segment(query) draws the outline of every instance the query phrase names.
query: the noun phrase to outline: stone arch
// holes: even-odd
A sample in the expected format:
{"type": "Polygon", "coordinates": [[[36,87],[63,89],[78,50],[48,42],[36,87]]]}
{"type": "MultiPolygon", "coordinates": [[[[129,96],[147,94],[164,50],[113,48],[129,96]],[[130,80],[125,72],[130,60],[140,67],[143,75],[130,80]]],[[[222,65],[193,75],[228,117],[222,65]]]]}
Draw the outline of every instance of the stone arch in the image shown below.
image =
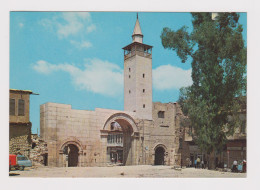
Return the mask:
{"type": "Polygon", "coordinates": [[[154,152],[154,165],[164,165],[166,164],[166,160],[167,148],[165,145],[161,144],[157,144],[154,148],[153,150],[154,152]]]}
{"type": "Polygon", "coordinates": [[[164,148],[167,153],[167,148],[164,144],[160,143],[159,143],[155,145],[153,149],[154,153],[155,151],[158,147],[160,147],[164,148]]]}
{"type": "Polygon", "coordinates": [[[111,163],[115,162],[114,155],[119,155],[120,159],[120,163],[124,165],[135,165],[139,162],[137,161],[136,144],[139,139],[139,131],[137,126],[133,118],[127,114],[123,113],[117,113],[112,115],[106,120],[106,121],[101,132],[101,137],[105,138],[103,142],[105,142],[105,146],[104,149],[106,150],[107,154],[107,162],[111,162],[111,163]],[[111,125],[113,122],[117,122],[120,126],[119,130],[115,131],[111,130],[111,125]],[[116,145],[116,147],[112,144],[115,142],[114,139],[117,139],[116,135],[122,136],[119,138],[122,139],[121,144],[116,145]]]}
{"type": "Polygon", "coordinates": [[[132,136],[135,133],[139,133],[138,127],[137,126],[133,118],[127,114],[123,113],[118,113],[111,115],[106,121],[104,125],[103,130],[109,130],[110,124],[113,122],[118,122],[118,120],[120,124],[120,120],[122,122],[126,121],[132,128],[132,136]]]}
{"type": "Polygon", "coordinates": [[[60,149],[60,152],[63,152],[64,147],[68,145],[69,144],[75,145],[79,150],[80,153],[83,152],[83,146],[81,142],[75,137],[68,137],[68,138],[62,141],[59,151],[60,149]]]}
{"type": "Polygon", "coordinates": [[[59,148],[59,160],[63,167],[74,167],[81,166],[81,161],[83,153],[83,146],[81,142],[75,137],[68,137],[67,139],[63,140],[59,148]]]}

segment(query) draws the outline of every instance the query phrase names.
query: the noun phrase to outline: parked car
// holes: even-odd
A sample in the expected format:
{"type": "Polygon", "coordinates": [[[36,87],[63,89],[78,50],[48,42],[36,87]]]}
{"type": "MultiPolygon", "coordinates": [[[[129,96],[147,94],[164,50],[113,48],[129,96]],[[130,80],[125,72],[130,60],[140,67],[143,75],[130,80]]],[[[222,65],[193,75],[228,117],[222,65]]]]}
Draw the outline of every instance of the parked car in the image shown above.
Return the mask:
{"type": "Polygon", "coordinates": [[[24,170],[25,167],[31,167],[32,165],[32,163],[26,156],[20,155],[9,154],[9,170],[10,172],[12,168],[13,170],[13,168],[17,170],[20,169],[20,170],[24,170]]]}
{"type": "Polygon", "coordinates": [[[18,165],[24,169],[24,167],[31,167],[32,165],[32,163],[26,156],[22,155],[17,155],[17,161],[18,165]]]}

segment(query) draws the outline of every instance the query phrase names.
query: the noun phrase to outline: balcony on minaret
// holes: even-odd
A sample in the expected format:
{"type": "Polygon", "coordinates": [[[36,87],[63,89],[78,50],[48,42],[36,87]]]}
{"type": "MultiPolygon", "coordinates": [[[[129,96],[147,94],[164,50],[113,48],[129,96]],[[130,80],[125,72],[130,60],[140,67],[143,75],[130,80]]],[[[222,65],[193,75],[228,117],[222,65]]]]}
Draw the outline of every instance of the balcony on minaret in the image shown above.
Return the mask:
{"type": "Polygon", "coordinates": [[[134,42],[123,48],[124,50],[124,60],[125,60],[131,57],[136,55],[152,59],[152,46],[147,45],[142,43],[136,42],[134,42]]]}

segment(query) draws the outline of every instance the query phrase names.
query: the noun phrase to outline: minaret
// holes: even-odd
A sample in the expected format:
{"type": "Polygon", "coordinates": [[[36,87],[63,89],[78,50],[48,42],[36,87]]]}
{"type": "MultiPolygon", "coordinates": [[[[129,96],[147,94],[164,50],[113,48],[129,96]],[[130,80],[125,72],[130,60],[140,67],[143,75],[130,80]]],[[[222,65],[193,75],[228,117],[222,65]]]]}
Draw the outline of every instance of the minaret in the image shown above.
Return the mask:
{"type": "Polygon", "coordinates": [[[138,12],[137,14],[137,18],[136,22],[132,36],[133,41],[131,42],[136,42],[143,43],[143,33],[142,35],[140,24],[138,18],[138,12]]]}
{"type": "Polygon", "coordinates": [[[152,46],[147,45],[143,43],[143,37],[137,13],[137,18],[132,36],[132,43],[123,48],[124,50],[124,110],[127,111],[137,112],[136,116],[140,119],[145,119],[152,120],[152,46]]]}

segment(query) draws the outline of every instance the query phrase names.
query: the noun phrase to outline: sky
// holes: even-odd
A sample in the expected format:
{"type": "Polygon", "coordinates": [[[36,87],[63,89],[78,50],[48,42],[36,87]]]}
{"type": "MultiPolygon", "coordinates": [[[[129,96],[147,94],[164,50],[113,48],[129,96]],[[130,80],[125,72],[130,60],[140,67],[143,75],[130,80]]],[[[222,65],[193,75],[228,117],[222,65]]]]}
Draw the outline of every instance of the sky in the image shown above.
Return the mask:
{"type": "MultiPolygon", "coordinates": [[[[53,102],[72,105],[72,109],[91,110],[98,108],[103,108],[120,110],[124,110],[123,81],[123,69],[124,64],[122,48],[132,42],[132,35],[136,19],[136,12],[10,12],[10,88],[15,89],[30,90],[40,95],[31,95],[30,100],[30,120],[32,123],[32,133],[39,133],[40,123],[40,105],[49,102],[53,102]]],[[[188,27],[188,31],[192,32],[192,18],[190,13],[139,12],[139,20],[142,32],[144,36],[143,43],[153,46],[152,64],[153,74],[153,102],[174,102],[178,100],[180,87],[192,85],[191,72],[191,58],[186,63],[182,63],[174,51],[164,49],[161,43],[160,35],[164,27],[168,27],[174,30],[178,29],[185,25],[188,27]]],[[[247,17],[246,13],[240,13],[240,18],[239,23],[243,25],[243,38],[247,44],[247,17]]]]}

